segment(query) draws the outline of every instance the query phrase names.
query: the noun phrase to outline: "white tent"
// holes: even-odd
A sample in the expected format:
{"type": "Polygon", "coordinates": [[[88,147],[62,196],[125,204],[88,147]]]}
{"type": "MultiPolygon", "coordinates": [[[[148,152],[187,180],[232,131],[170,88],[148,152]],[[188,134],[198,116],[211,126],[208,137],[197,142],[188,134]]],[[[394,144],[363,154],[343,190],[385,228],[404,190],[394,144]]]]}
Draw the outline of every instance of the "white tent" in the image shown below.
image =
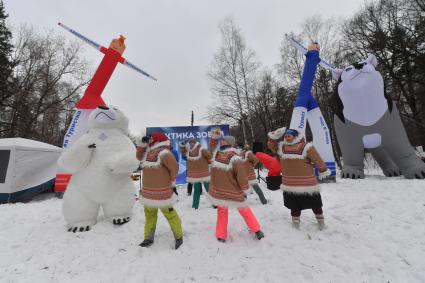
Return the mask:
{"type": "Polygon", "coordinates": [[[62,149],[52,145],[36,141],[20,138],[8,138],[4,139],[0,139],[0,203],[12,202],[26,200],[39,193],[53,186],[57,168],[57,160],[61,153],[62,149]]]}

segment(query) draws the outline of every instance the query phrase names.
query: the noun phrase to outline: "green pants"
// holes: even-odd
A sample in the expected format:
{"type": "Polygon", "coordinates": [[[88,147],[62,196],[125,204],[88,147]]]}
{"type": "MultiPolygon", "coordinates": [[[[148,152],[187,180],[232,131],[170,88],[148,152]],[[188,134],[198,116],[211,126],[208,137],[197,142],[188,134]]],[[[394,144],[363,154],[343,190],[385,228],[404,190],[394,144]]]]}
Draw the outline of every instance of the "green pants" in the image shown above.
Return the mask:
{"type": "MultiPolygon", "coordinates": [[[[193,199],[192,208],[198,209],[199,208],[200,196],[202,192],[202,183],[200,182],[196,182],[198,183],[194,183],[194,188],[193,199]]],[[[206,192],[208,192],[209,188],[209,183],[207,182],[203,182],[206,192]]]]}
{"type": "MultiPolygon", "coordinates": [[[[154,238],[158,215],[158,208],[149,207],[145,206],[144,208],[145,218],[145,224],[144,235],[145,239],[153,240],[154,238]]],[[[160,208],[162,213],[167,220],[169,224],[174,235],[175,239],[180,239],[183,235],[182,227],[180,218],[176,211],[172,207],[168,208],[168,207],[160,208]]]]}

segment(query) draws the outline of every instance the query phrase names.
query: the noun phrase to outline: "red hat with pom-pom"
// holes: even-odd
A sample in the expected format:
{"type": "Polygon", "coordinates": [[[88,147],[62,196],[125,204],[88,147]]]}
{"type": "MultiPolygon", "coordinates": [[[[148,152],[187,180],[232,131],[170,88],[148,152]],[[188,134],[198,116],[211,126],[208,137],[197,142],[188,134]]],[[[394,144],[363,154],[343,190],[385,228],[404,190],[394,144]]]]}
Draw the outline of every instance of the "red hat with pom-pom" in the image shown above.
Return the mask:
{"type": "Polygon", "coordinates": [[[160,142],[167,141],[170,139],[163,133],[155,132],[157,133],[152,133],[151,136],[150,145],[160,142]]]}

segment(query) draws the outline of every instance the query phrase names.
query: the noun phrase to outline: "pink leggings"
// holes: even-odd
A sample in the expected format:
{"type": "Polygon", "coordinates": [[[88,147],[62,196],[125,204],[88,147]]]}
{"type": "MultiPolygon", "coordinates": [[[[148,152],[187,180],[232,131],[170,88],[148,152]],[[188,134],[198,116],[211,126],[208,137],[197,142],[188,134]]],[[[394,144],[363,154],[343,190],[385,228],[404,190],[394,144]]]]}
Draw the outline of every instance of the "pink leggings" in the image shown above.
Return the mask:
{"type": "MultiPolygon", "coordinates": [[[[226,207],[218,207],[217,210],[216,238],[226,239],[227,237],[228,215],[228,208],[226,207]]],[[[245,207],[243,208],[238,208],[238,210],[240,214],[243,218],[249,229],[254,233],[260,230],[260,226],[256,218],[249,207],[245,207]]]]}

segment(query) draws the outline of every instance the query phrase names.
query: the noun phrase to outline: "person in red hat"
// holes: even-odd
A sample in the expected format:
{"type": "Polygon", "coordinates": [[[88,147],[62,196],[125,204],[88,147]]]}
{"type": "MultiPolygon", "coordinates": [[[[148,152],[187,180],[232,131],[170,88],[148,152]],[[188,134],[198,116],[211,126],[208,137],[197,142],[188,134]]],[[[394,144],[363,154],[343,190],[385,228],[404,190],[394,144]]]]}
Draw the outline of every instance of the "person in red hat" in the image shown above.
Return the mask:
{"type": "Polygon", "coordinates": [[[174,155],[171,151],[170,142],[167,136],[162,133],[153,133],[150,137],[149,144],[146,150],[146,153],[142,155],[141,166],[143,170],[142,187],[140,201],[144,206],[145,219],[144,240],[139,246],[148,247],[153,244],[157,220],[158,209],[160,209],[170,226],[175,238],[175,249],[178,249],[183,242],[183,235],[180,217],[174,209],[172,205],[176,202],[177,198],[173,191],[178,170],[178,164],[174,155]]]}

